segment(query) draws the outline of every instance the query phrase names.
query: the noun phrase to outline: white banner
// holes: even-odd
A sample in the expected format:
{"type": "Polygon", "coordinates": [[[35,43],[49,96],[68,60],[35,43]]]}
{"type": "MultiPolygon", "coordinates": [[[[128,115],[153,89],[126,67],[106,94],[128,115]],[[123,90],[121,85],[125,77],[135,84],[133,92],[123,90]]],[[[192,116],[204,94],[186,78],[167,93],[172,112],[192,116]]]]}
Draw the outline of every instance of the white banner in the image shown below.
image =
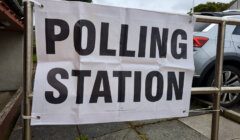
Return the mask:
{"type": "Polygon", "coordinates": [[[78,2],[40,0],[38,1],[44,5],[43,9],[35,5],[36,35],[37,53],[38,63],[35,77],[32,116],[39,116],[31,121],[31,125],[58,124],[82,124],[93,123],[114,122],[138,120],[187,116],[189,111],[192,79],[194,70],[192,37],[193,33],[193,22],[189,22],[190,18],[188,15],[179,15],[140,10],[97,5],[78,2]]]}

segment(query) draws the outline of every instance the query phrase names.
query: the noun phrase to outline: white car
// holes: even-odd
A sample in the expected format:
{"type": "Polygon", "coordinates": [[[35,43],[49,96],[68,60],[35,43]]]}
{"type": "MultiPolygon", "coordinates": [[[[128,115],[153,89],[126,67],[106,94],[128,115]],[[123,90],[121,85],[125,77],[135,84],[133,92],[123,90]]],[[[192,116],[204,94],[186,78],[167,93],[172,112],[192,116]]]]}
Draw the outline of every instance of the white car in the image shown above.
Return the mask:
{"type": "MultiPolygon", "coordinates": [[[[193,43],[194,41],[194,51],[195,73],[193,86],[214,86],[214,74],[216,54],[217,38],[218,26],[217,24],[201,23],[196,22],[193,43]]],[[[222,77],[223,78],[222,85],[225,86],[240,86],[240,26],[232,25],[227,25],[225,34],[224,55],[224,63],[222,77]]],[[[221,93],[221,105],[225,107],[229,107],[234,105],[240,101],[240,94],[232,93],[221,93]]],[[[240,19],[240,11],[226,11],[224,12],[211,12],[199,13],[200,15],[215,16],[229,18],[236,18],[240,19]]]]}

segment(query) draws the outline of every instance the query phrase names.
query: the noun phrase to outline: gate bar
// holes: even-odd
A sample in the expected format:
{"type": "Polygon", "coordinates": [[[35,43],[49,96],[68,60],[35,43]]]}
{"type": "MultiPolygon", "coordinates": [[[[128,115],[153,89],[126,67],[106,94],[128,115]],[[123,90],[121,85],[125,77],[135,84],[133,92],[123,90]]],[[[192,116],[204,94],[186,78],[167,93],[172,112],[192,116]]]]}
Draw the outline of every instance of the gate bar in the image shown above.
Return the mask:
{"type": "Polygon", "coordinates": [[[206,94],[210,94],[215,93],[219,91],[219,89],[215,87],[193,87],[195,88],[191,88],[191,94],[193,95],[206,94]]]}
{"type": "MultiPolygon", "coordinates": [[[[32,92],[32,54],[33,34],[33,3],[29,1],[25,1],[24,4],[24,48],[23,52],[24,62],[23,61],[24,64],[23,87],[24,98],[23,103],[23,115],[26,116],[30,116],[31,114],[31,102],[29,96],[32,92]]],[[[22,135],[24,140],[31,140],[31,134],[30,119],[23,119],[23,135],[22,135]]]]}
{"type": "MultiPolygon", "coordinates": [[[[219,90],[218,88],[214,87],[194,87],[190,89],[192,90],[191,91],[192,95],[196,95],[207,94],[215,93],[219,91],[219,90]]],[[[221,87],[221,90],[220,91],[223,93],[231,92],[232,93],[240,94],[240,87],[221,87]]]]}
{"type": "Polygon", "coordinates": [[[221,87],[221,92],[223,93],[227,93],[228,92],[240,94],[240,87],[221,87]]]}
{"type": "MultiPolygon", "coordinates": [[[[223,66],[224,50],[225,32],[226,22],[224,21],[220,23],[219,22],[218,31],[218,35],[216,53],[217,53],[216,56],[215,73],[215,81],[214,85],[220,90],[216,93],[218,94],[213,94],[213,110],[220,110],[220,100],[222,81],[222,74],[223,66]]],[[[211,139],[214,140],[218,140],[219,128],[220,111],[214,111],[212,117],[212,128],[211,139]]]]}
{"type": "Polygon", "coordinates": [[[224,17],[218,17],[208,16],[198,15],[194,15],[194,18],[195,16],[197,22],[212,23],[216,23],[218,24],[224,22],[227,24],[232,25],[240,25],[240,19],[236,19],[227,17],[228,18],[224,17]]]}

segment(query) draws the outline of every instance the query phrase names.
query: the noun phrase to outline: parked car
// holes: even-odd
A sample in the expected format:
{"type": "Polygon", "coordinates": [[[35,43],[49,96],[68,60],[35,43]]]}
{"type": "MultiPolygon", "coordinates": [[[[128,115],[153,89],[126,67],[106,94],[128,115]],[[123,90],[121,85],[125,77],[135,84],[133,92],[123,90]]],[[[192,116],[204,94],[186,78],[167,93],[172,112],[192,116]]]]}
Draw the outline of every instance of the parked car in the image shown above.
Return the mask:
{"type": "MultiPolygon", "coordinates": [[[[195,73],[193,86],[213,86],[214,82],[214,71],[216,55],[217,38],[218,26],[217,24],[205,23],[196,22],[194,29],[193,46],[194,44],[194,53],[195,73]]],[[[240,25],[226,25],[225,35],[224,54],[224,63],[222,77],[222,86],[240,86],[240,25]]],[[[240,94],[232,93],[221,93],[221,105],[225,107],[230,107],[234,105],[240,101],[240,94]]],[[[224,12],[209,12],[197,13],[200,15],[214,16],[228,18],[233,18],[240,19],[240,11],[226,11],[224,12]]]]}

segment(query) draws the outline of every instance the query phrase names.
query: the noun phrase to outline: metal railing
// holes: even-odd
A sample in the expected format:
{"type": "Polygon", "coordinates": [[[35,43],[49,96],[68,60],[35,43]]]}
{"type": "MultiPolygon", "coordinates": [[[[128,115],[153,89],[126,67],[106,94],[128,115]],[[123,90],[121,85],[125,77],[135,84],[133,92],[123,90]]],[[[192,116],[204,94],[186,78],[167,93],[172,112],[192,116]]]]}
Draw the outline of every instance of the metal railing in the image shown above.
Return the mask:
{"type": "Polygon", "coordinates": [[[222,17],[212,17],[196,15],[195,16],[197,22],[214,23],[218,24],[218,33],[217,40],[216,57],[214,83],[214,87],[200,87],[192,88],[192,94],[213,94],[213,107],[212,120],[211,139],[212,140],[218,140],[219,130],[220,107],[220,97],[221,93],[230,92],[235,93],[239,93],[240,91],[240,87],[222,87],[222,74],[223,68],[224,52],[224,48],[225,32],[226,24],[233,25],[240,25],[240,20],[234,19],[229,19],[222,17]]]}
{"type": "MultiPolygon", "coordinates": [[[[240,20],[233,19],[229,19],[217,17],[197,16],[195,14],[196,21],[199,22],[212,23],[216,23],[219,25],[218,30],[218,36],[216,56],[215,71],[215,87],[200,87],[192,88],[192,94],[214,94],[213,108],[213,112],[212,121],[212,125],[211,140],[218,140],[219,127],[220,109],[220,94],[225,92],[229,92],[240,93],[240,87],[222,87],[221,83],[222,79],[223,60],[224,54],[224,44],[225,30],[226,24],[236,25],[240,25],[240,20]]],[[[31,104],[30,100],[32,91],[32,82],[31,84],[32,76],[32,42],[33,38],[32,34],[33,28],[32,21],[33,3],[29,1],[24,1],[24,8],[25,20],[24,24],[25,28],[24,37],[25,35],[24,44],[24,77],[23,82],[24,86],[23,90],[24,94],[23,112],[23,116],[31,116],[31,104]]],[[[31,134],[30,119],[24,119],[23,140],[31,140],[31,134]]]]}
{"type": "MultiPolygon", "coordinates": [[[[31,116],[31,98],[30,96],[32,92],[32,54],[33,34],[33,3],[29,1],[25,1],[24,4],[24,46],[23,57],[24,63],[23,87],[23,92],[24,96],[23,105],[23,116],[31,116]]],[[[27,119],[23,119],[23,140],[31,140],[31,128],[30,123],[31,119],[29,118],[27,119]]]]}

